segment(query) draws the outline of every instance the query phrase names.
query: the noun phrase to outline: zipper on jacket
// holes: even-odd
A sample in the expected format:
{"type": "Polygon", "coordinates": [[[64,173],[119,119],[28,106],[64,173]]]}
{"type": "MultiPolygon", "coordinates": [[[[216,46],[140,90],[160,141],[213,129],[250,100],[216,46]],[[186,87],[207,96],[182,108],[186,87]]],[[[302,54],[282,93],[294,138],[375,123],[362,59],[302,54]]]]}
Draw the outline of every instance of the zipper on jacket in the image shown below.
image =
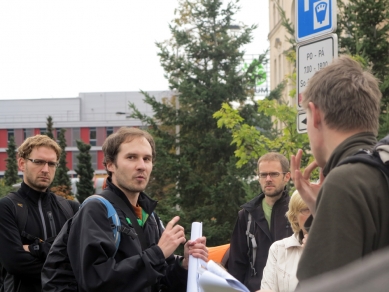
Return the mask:
{"type": "Polygon", "coordinates": [[[48,211],[47,214],[48,216],[51,229],[51,236],[53,237],[57,235],[56,232],[54,220],[53,216],[52,211],[48,211]]]}
{"type": "Polygon", "coordinates": [[[42,222],[44,235],[44,240],[48,239],[47,238],[47,234],[46,225],[43,212],[42,208],[42,204],[41,195],[38,201],[38,207],[42,222]]]}

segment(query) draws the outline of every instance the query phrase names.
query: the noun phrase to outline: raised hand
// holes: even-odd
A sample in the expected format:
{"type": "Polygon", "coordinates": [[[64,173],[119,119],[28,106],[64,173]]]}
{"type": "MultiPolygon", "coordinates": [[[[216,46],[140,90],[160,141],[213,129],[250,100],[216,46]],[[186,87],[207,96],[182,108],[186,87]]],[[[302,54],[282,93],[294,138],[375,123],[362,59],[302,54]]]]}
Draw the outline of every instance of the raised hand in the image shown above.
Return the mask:
{"type": "Polygon", "coordinates": [[[315,216],[316,208],[316,200],[321,186],[324,180],[324,177],[320,169],[320,179],[318,183],[311,183],[310,178],[312,171],[318,167],[317,161],[314,161],[308,165],[302,174],[301,169],[300,171],[301,165],[302,151],[303,150],[299,149],[296,155],[291,155],[291,176],[296,188],[307,205],[310,210],[312,215],[315,216]]]}
{"type": "Polygon", "coordinates": [[[166,227],[158,243],[158,245],[161,249],[165,257],[166,258],[168,258],[171,254],[175,253],[174,252],[181,243],[185,243],[186,241],[184,230],[184,228],[176,223],[180,220],[179,216],[175,216],[166,226],[166,227]]]}

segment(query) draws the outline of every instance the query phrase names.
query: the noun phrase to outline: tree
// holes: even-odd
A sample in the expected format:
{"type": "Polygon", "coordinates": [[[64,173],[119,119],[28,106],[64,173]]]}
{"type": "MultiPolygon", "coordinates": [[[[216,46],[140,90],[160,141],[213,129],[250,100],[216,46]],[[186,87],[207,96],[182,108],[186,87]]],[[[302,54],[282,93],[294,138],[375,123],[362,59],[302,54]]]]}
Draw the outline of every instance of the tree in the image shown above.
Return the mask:
{"type": "Polygon", "coordinates": [[[8,185],[5,183],[5,179],[4,178],[0,178],[0,198],[4,197],[9,193],[12,191],[14,191],[14,188],[12,186],[8,185]]]}
{"type": "Polygon", "coordinates": [[[52,119],[53,120],[51,116],[48,116],[47,119],[46,126],[47,124],[46,128],[46,132],[45,135],[46,135],[52,139],[54,139],[53,132],[53,123],[52,119]]]}
{"type": "MultiPolygon", "coordinates": [[[[158,43],[159,56],[171,89],[177,94],[161,103],[144,91],[146,103],[151,105],[155,113],[153,118],[143,115],[131,104],[132,116],[143,120],[155,138],[157,146],[157,158],[147,192],[160,202],[158,211],[164,221],[170,220],[173,215],[179,214],[181,218],[180,222],[189,233],[191,222],[200,221],[204,223],[203,232],[207,237],[207,244],[211,246],[228,242],[236,220],[238,210],[247,197],[258,191],[258,182],[253,180],[257,162],[253,160],[239,169],[235,166],[237,160],[234,153],[230,131],[225,128],[219,128],[212,116],[225,103],[236,102],[240,104],[239,110],[249,123],[254,123],[258,125],[259,121],[264,121],[263,129],[268,128],[269,118],[252,110],[253,106],[246,103],[248,99],[253,99],[255,82],[257,78],[253,78],[257,71],[257,62],[243,71],[243,60],[244,52],[241,47],[252,40],[251,34],[255,26],[240,25],[241,29],[239,33],[234,35],[228,31],[234,21],[234,15],[239,9],[235,2],[227,3],[219,0],[203,1],[188,1],[179,1],[178,16],[170,27],[173,38],[166,42],[158,43]]],[[[264,55],[257,61],[264,62],[264,55]]]]}
{"type": "Polygon", "coordinates": [[[77,156],[79,162],[75,170],[79,178],[79,182],[76,183],[77,187],[77,198],[81,204],[88,196],[95,194],[95,190],[93,184],[94,169],[92,168],[91,157],[90,153],[91,145],[86,144],[82,141],[78,140],[77,142],[77,146],[79,150],[79,154],[77,156]]]}
{"type": "Polygon", "coordinates": [[[16,156],[16,145],[14,140],[14,136],[10,136],[8,146],[6,153],[7,151],[7,158],[5,159],[7,163],[6,168],[4,175],[4,181],[7,186],[11,186],[19,181],[20,179],[18,175],[18,166],[16,156]]]}
{"type": "Polygon", "coordinates": [[[379,135],[381,137],[385,136],[389,131],[389,30],[389,1],[385,0],[354,0],[344,1],[338,0],[338,31],[339,45],[342,52],[361,56],[365,61],[366,66],[370,68],[372,72],[380,81],[380,89],[383,95],[381,106],[380,126],[379,135]]]}
{"type": "Polygon", "coordinates": [[[66,130],[62,128],[60,131],[58,139],[59,139],[59,146],[61,147],[62,151],[59,161],[59,166],[57,167],[55,177],[52,186],[55,187],[61,186],[61,192],[65,192],[67,195],[71,194],[71,182],[68,173],[69,170],[66,165],[67,164],[66,157],[66,143],[65,134],[66,130]]]}

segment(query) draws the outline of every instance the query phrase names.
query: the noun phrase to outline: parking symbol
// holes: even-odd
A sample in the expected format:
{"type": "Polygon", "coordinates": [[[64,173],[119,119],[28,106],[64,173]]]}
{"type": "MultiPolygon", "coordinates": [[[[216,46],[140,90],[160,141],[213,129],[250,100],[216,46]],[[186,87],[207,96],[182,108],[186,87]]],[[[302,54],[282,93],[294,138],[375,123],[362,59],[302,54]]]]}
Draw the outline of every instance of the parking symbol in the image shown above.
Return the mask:
{"type": "Polygon", "coordinates": [[[315,2],[313,5],[314,20],[313,25],[314,25],[314,29],[318,29],[325,26],[329,25],[329,0],[320,0],[322,1],[315,2]]]}

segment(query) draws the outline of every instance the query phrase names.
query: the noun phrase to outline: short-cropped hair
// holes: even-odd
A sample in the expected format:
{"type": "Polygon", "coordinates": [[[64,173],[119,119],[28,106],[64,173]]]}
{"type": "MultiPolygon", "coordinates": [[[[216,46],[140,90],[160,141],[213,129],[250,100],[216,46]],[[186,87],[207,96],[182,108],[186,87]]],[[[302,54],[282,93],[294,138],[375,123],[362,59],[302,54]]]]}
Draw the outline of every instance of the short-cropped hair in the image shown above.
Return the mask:
{"type": "Polygon", "coordinates": [[[309,80],[307,87],[303,94],[302,104],[304,108],[308,108],[308,103],[311,102],[323,112],[325,122],[330,129],[346,132],[356,130],[372,132],[377,134],[379,125],[380,103],[382,95],[379,86],[378,80],[369,72],[363,69],[359,63],[348,56],[342,56],[333,61],[330,65],[321,70],[316,72],[313,77],[309,80]]]}
{"type": "Polygon", "coordinates": [[[289,172],[289,162],[287,158],[283,155],[277,152],[269,152],[259,158],[257,165],[258,169],[258,173],[259,171],[259,164],[264,161],[279,161],[281,165],[283,173],[284,172],[289,172]]]}
{"type": "Polygon", "coordinates": [[[34,148],[43,147],[47,147],[52,149],[55,151],[57,158],[57,162],[59,159],[62,151],[61,147],[57,144],[58,143],[46,135],[35,135],[37,136],[28,137],[18,148],[18,157],[25,159],[29,158],[29,156],[34,148]]]}
{"type": "Polygon", "coordinates": [[[116,164],[117,156],[120,151],[120,147],[122,143],[126,142],[130,142],[134,139],[144,137],[150,144],[152,151],[152,160],[154,164],[156,156],[156,151],[154,139],[149,133],[138,128],[130,127],[122,127],[116,132],[107,137],[105,141],[102,146],[102,150],[104,154],[104,158],[103,163],[109,176],[113,175],[107,168],[107,163],[111,162],[112,163],[116,164]]]}
{"type": "Polygon", "coordinates": [[[289,202],[289,208],[287,212],[286,211],[286,215],[291,225],[292,229],[294,233],[297,233],[302,229],[300,225],[299,227],[297,216],[298,217],[300,210],[307,208],[308,208],[306,204],[302,198],[297,190],[295,190],[292,195],[289,202]]]}

